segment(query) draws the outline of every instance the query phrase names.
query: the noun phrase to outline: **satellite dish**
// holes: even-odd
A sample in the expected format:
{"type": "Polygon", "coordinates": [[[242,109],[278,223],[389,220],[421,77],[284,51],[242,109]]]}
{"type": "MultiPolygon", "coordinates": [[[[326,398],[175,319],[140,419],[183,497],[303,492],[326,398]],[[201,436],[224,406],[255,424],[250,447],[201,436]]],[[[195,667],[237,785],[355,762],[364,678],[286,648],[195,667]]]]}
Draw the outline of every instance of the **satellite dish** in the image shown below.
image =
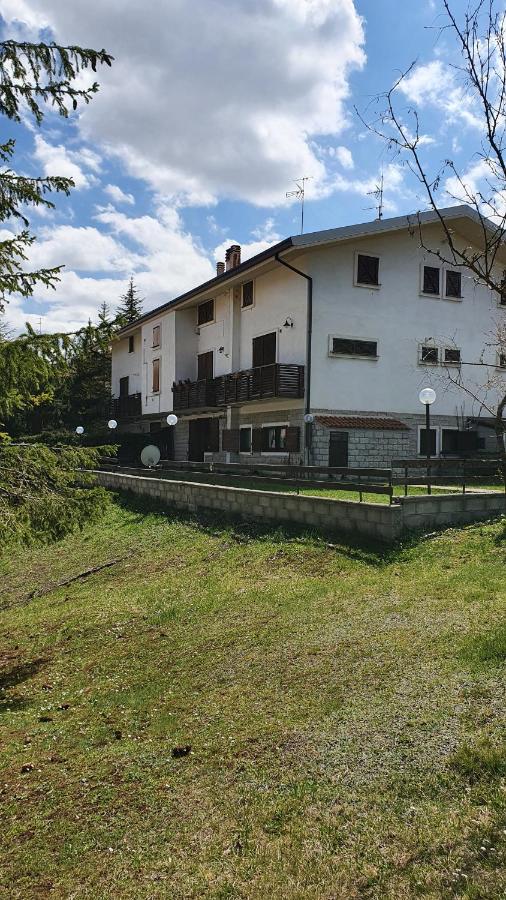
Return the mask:
{"type": "Polygon", "coordinates": [[[157,465],[159,461],[161,456],[160,451],[158,447],[154,445],[148,445],[144,447],[141,453],[141,460],[142,464],[146,467],[151,468],[157,465]]]}

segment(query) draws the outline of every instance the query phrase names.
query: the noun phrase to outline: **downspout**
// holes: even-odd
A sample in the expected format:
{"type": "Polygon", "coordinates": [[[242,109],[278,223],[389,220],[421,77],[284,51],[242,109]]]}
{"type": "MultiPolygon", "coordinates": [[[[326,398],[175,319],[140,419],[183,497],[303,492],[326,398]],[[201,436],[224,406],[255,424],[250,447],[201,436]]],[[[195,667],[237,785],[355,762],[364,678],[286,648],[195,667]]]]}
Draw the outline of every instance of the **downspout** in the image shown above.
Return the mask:
{"type": "MultiPolygon", "coordinates": [[[[311,411],[311,365],[312,343],[312,317],[313,295],[313,281],[312,277],[287,262],[276,253],[275,258],[279,263],[305,279],[307,283],[307,319],[306,342],[306,360],[305,373],[304,412],[305,416],[309,415],[311,411]]],[[[310,465],[310,457],[312,441],[312,426],[310,422],[305,422],[305,439],[304,444],[305,450],[306,464],[310,465]]]]}

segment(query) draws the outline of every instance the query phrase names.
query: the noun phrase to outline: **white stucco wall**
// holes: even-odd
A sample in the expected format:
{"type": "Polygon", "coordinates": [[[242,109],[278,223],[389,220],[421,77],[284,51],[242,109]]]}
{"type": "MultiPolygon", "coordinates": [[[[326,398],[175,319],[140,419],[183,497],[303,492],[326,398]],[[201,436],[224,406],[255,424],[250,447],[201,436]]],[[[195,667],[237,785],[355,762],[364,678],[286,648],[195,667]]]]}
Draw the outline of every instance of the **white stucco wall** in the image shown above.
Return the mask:
{"type": "MultiPolygon", "coordinates": [[[[311,401],[313,408],[322,409],[410,412],[417,413],[423,410],[417,398],[421,387],[431,384],[439,395],[432,412],[442,415],[467,415],[479,412],[461,390],[449,389],[443,366],[428,366],[418,364],[418,344],[431,338],[441,347],[459,346],[462,360],[478,361],[497,320],[504,315],[504,310],[498,308],[496,297],[486,286],[477,285],[462,272],[462,301],[439,299],[421,295],[420,269],[422,264],[437,265],[435,258],[420,249],[418,238],[405,232],[381,235],[314,250],[308,255],[307,268],[314,280],[314,288],[311,401]],[[378,360],[329,357],[329,335],[369,339],[378,341],[378,360]],[[356,250],[380,256],[380,289],[354,286],[354,262],[356,250]]],[[[487,377],[486,368],[468,368],[465,375],[482,384],[487,377]]],[[[437,230],[433,228],[434,246],[437,247],[437,230]]],[[[488,360],[494,362],[494,353],[488,350],[488,360]]]]}
{"type": "MultiPolygon", "coordinates": [[[[277,362],[300,364],[304,364],[306,336],[306,280],[290,272],[278,264],[278,267],[254,279],[254,305],[241,310],[239,320],[239,371],[252,367],[252,341],[254,337],[275,331],[277,335],[277,362]],[[295,322],[293,328],[282,327],[288,316],[295,322]]],[[[299,266],[304,270],[304,260],[299,266]]]]}
{"type": "Polygon", "coordinates": [[[113,341],[112,349],[112,365],[111,374],[112,396],[119,397],[120,389],[120,379],[127,376],[129,377],[129,394],[133,394],[141,392],[142,388],[142,349],[141,330],[139,327],[134,334],[134,352],[129,354],[129,341],[128,337],[113,341]]]}

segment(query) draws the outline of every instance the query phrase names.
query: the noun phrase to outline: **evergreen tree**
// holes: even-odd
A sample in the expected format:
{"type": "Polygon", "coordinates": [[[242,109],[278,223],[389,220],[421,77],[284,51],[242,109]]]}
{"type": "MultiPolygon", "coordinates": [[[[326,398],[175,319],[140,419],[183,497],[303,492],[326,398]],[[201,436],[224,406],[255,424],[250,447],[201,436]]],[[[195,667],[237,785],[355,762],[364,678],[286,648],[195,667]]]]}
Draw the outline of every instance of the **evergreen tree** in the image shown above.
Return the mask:
{"type": "Polygon", "coordinates": [[[116,323],[121,327],[130,324],[138,319],[142,314],[142,301],[139,296],[139,292],[134,283],[133,276],[131,276],[128,288],[125,294],[121,296],[122,303],[118,306],[116,318],[116,323]]]}
{"type": "MultiPolygon", "coordinates": [[[[99,87],[96,82],[86,88],[76,88],[72,84],[82,70],[90,68],[95,72],[98,63],[110,66],[113,58],[104,50],[97,51],[73,46],[64,47],[53,44],[6,41],[0,43],[0,114],[16,122],[21,122],[21,109],[28,109],[39,126],[42,122],[46,103],[56,108],[61,116],[67,117],[70,110],[75,110],[80,102],[88,103],[99,87]]],[[[22,209],[27,206],[53,208],[54,204],[46,196],[54,192],[68,195],[74,184],[71,179],[57,176],[33,178],[17,174],[10,168],[16,141],[9,139],[0,142],[0,222],[21,223],[21,229],[6,239],[0,240],[0,312],[8,294],[15,293],[30,297],[37,285],[55,288],[62,266],[27,271],[24,266],[28,258],[29,249],[35,239],[29,232],[29,222],[22,209]]]]}

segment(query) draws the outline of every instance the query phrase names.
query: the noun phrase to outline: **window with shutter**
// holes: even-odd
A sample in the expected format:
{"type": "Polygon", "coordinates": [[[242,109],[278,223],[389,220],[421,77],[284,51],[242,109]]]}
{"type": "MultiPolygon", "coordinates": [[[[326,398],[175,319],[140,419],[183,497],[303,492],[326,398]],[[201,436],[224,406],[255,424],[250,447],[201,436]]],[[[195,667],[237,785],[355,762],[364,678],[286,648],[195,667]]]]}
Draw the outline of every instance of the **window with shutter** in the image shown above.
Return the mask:
{"type": "Polygon", "coordinates": [[[206,301],[198,306],[198,313],[197,315],[198,325],[203,325],[214,321],[214,299],[209,299],[211,300],[206,301]]]}
{"type": "Polygon", "coordinates": [[[246,308],[252,306],[254,301],[253,286],[253,281],[249,281],[242,285],[242,308],[246,308]]]}
{"type": "Polygon", "coordinates": [[[160,388],[160,359],[154,359],[152,366],[152,392],[155,393],[159,392],[160,388]]]}
{"type": "Polygon", "coordinates": [[[214,356],[213,351],[208,351],[208,352],[197,355],[197,380],[211,379],[213,378],[214,362],[214,356]]]}
{"type": "Polygon", "coordinates": [[[425,266],[423,268],[423,293],[438,296],[440,295],[440,271],[439,267],[425,266]]]}
{"type": "Polygon", "coordinates": [[[286,440],[285,444],[287,452],[298,452],[300,449],[300,427],[291,426],[286,428],[286,440]]]}
{"type": "Polygon", "coordinates": [[[277,426],[266,426],[262,428],[262,451],[268,453],[287,452],[286,439],[287,441],[287,426],[283,425],[277,426]]]}
{"type": "Polygon", "coordinates": [[[252,428],[252,452],[257,453],[261,452],[262,448],[262,428],[252,428]]]}
{"type": "Polygon", "coordinates": [[[456,299],[461,297],[461,273],[458,271],[447,270],[445,274],[446,275],[445,292],[445,296],[456,299]]]}
{"type": "Polygon", "coordinates": [[[229,452],[239,452],[239,429],[227,429],[222,431],[222,450],[229,452]]]}
{"type": "Polygon", "coordinates": [[[252,426],[244,426],[240,428],[240,444],[239,449],[241,453],[251,453],[252,449],[252,426]]]}
{"type": "Polygon", "coordinates": [[[252,339],[252,364],[253,368],[276,363],[276,332],[272,332],[252,339]]]}
{"type": "Polygon", "coordinates": [[[356,283],[360,285],[366,285],[379,286],[379,257],[361,254],[357,254],[356,273],[356,283]]]}
{"type": "Polygon", "coordinates": [[[153,327],[153,335],[152,339],[153,341],[152,345],[154,349],[160,346],[160,326],[158,325],[153,327]]]}

